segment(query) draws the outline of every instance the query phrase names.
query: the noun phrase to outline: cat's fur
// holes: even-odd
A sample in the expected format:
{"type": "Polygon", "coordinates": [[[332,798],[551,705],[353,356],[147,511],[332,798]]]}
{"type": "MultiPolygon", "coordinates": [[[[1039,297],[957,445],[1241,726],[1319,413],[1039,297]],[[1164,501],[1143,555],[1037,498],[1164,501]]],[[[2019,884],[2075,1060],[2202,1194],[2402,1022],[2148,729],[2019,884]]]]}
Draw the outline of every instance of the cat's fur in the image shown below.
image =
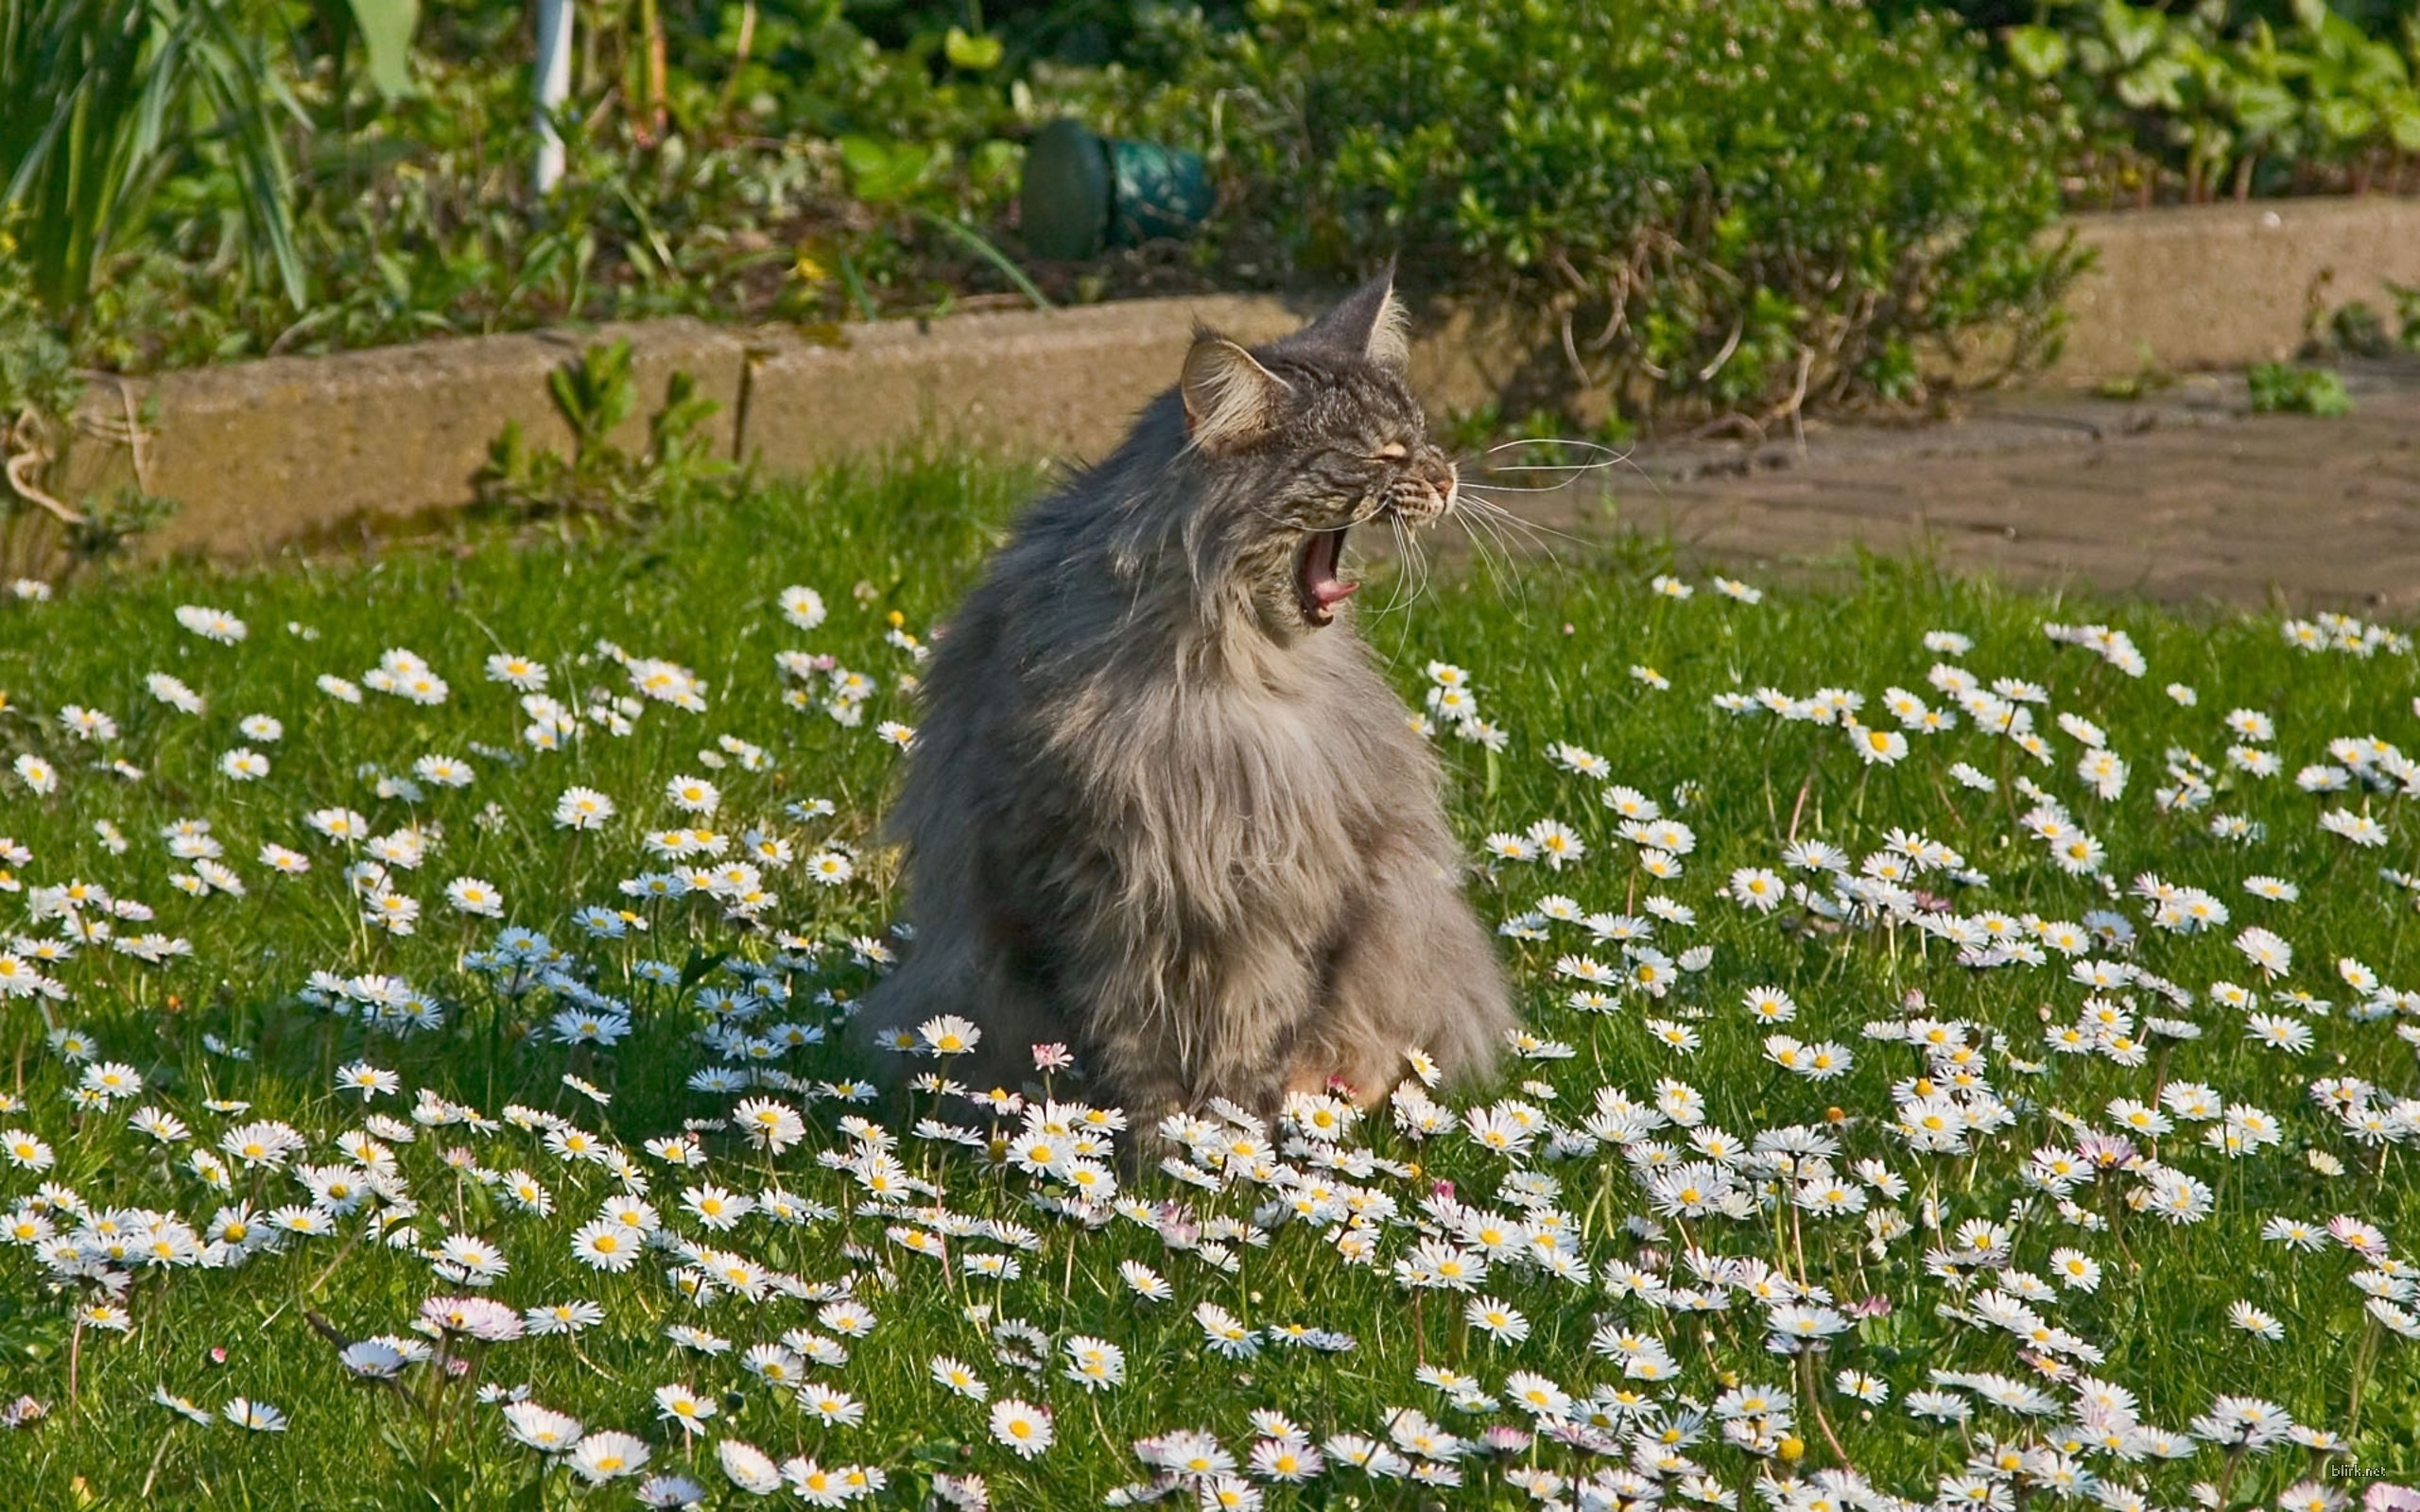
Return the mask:
{"type": "Polygon", "coordinates": [[[1390,281],[1377,280],[1297,334],[1253,352],[1199,332],[1178,387],[1150,404],[1119,448],[1028,511],[939,641],[890,834],[905,845],[912,936],[903,965],[872,991],[859,1022],[875,1043],[893,1043],[936,1015],[961,1014],[982,1028],[980,1050],[944,1069],[979,1089],[1028,1080],[1033,1043],[1064,1041],[1095,1082],[1088,1098],[1121,1103],[1141,1126],[1219,1095],[1266,1116],[1286,1093],[1340,1079],[1366,1104],[1395,1085],[1417,1046],[1452,1075],[1484,1072],[1513,1016],[1488,935],[1458,889],[1461,865],[1440,809],[1438,766],[1354,631],[1323,532],[1393,517],[1405,527],[1431,523],[1457,507],[1457,480],[1404,382],[1405,346],[1390,281]]]}

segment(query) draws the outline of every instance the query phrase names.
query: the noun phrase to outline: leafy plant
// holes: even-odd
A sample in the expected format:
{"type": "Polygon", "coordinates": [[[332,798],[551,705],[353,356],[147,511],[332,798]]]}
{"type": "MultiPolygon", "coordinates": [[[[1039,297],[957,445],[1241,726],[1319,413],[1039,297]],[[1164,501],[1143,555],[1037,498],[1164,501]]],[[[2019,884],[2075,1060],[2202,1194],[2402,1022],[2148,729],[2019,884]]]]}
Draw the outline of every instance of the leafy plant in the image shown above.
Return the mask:
{"type": "MultiPolygon", "coordinates": [[[[138,480],[105,492],[87,490],[67,498],[64,463],[78,424],[75,415],[85,386],[72,366],[67,345],[32,299],[12,234],[0,229],[0,558],[13,576],[47,571],[56,557],[66,572],[123,552],[132,539],[162,524],[175,510],[175,502],[148,493],[138,480]]],[[[92,421],[109,438],[139,451],[149,416],[135,412],[112,428],[92,421]]]]}
{"type": "Polygon", "coordinates": [[[530,518],[592,517],[628,524],[732,478],[738,470],[713,455],[699,430],[719,406],[698,392],[692,375],[677,370],[668,381],[665,404],[648,419],[647,447],[633,456],[611,438],[638,403],[631,343],[625,339],[595,345],[549,376],[549,395],[573,434],[570,455],[549,449],[531,450],[517,421],[508,421],[474,482],[480,504],[530,518]]]}
{"type": "Polygon", "coordinates": [[[2293,366],[2274,361],[2256,366],[2247,373],[2251,406],[2256,413],[2292,413],[2322,417],[2336,417],[2349,414],[2354,406],[2341,376],[2331,369],[2293,366]]]}
{"type": "Polygon", "coordinates": [[[1297,266],[1336,274],[1398,254],[1412,279],[1513,303],[1542,320],[1541,366],[1561,387],[1608,391],[1633,411],[1716,412],[1768,423],[1815,401],[1910,400],[1926,386],[1920,352],[2003,321],[2015,332],[2014,361],[2037,352],[2055,322],[2055,298],[2081,262],[2067,247],[2039,240],[2058,210],[2056,131],[1984,72],[1979,46],[1952,25],[1922,13],[1887,35],[1861,8],[1757,0],[1717,6],[1676,0],[1587,0],[1564,8],[1491,0],[1397,9],[1375,0],[1321,0],[1321,4],[1257,7],[1252,28],[1228,34],[1179,22],[1193,65],[1143,117],[1209,146],[1226,174],[1230,257],[1245,261],[1260,227],[1297,266]]]}
{"type": "Polygon", "coordinates": [[[2136,344],[2138,363],[2134,374],[2103,380],[2094,387],[2099,397],[2128,402],[2138,401],[2174,386],[2178,375],[2159,361],[2149,342],[2138,340],[2136,344]]]}
{"type": "Polygon", "coordinates": [[[2404,350],[2420,352],[2420,284],[2403,285],[2390,281],[2386,286],[2395,306],[2398,328],[2396,340],[2404,350]]]}
{"type": "MultiPolygon", "coordinates": [[[[959,297],[994,293],[1042,300],[1005,249],[1022,134],[1046,108],[1005,64],[986,69],[971,30],[951,61],[945,26],[901,49],[876,49],[838,0],[733,5],[710,15],[666,7],[661,114],[639,99],[654,63],[633,7],[588,11],[566,129],[570,171],[551,196],[532,194],[524,169],[533,146],[526,70],[529,47],[520,6],[475,0],[427,9],[400,77],[382,57],[412,24],[410,0],[309,0],[309,23],[284,34],[276,68],[290,82],[293,240],[308,300],[300,314],[270,266],[236,256],[243,200],[220,153],[187,152],[152,196],[150,219],[102,257],[109,270],[77,301],[73,345],[83,365],[132,372],[268,354],[349,349],[424,337],[673,314],[810,321],[937,308],[959,297]]],[[[1059,88],[1080,95],[1091,76],[1066,75],[1059,88]]]]}
{"type": "Polygon", "coordinates": [[[2308,346],[2323,352],[2343,353],[2369,358],[2391,356],[2397,345],[2382,316],[2367,302],[2355,300],[2332,311],[2308,346]]]}
{"type": "Polygon", "coordinates": [[[2420,87],[2413,78],[2420,53],[2420,18],[2405,15],[2399,39],[2377,18],[2366,26],[2320,0],[2295,0],[2239,17],[2217,0],[2176,10],[2116,0],[2064,0],[2045,21],[2005,28],[2006,57],[2021,75],[2058,85],[2100,135],[2118,141],[2121,150],[2167,157],[2181,169],[2187,199],[2207,199],[2227,183],[2238,198],[2251,193],[2264,163],[2280,164],[2291,182],[2332,169],[2357,193],[2382,176],[2398,182],[2420,151],[2420,87]]]}
{"type": "Polygon", "coordinates": [[[236,190],[230,201],[240,248],[273,267],[290,304],[303,302],[303,270],[295,241],[288,164],[278,129],[298,108],[255,18],[243,12],[243,0],[0,0],[0,206],[24,212],[36,289],[51,310],[70,318],[112,250],[140,232],[166,178],[194,160],[209,164],[236,190]]]}

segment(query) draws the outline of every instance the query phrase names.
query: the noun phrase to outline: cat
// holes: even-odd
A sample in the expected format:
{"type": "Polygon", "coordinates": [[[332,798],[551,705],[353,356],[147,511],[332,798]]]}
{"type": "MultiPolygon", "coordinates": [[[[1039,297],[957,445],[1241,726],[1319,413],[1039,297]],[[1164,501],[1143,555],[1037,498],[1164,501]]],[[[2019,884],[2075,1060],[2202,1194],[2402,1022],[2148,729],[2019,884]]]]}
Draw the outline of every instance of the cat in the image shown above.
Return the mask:
{"type": "Polygon", "coordinates": [[[899,1051],[934,1017],[959,1014],[980,1029],[980,1043],[939,1069],[977,1091],[1026,1082],[1035,1044],[1064,1043],[1091,1080],[1088,1100],[1119,1104],[1139,1128],[1221,1098],[1259,1117],[1276,1114],[1289,1092],[1340,1091],[1368,1108],[1399,1083],[1416,1048],[1447,1078],[1483,1075],[1514,1017],[1488,933],[1460,891],[1461,858],[1441,809],[1438,763],[1353,629],[1355,584],[1340,576],[1347,533],[1363,525],[1429,526],[1458,509],[1458,480],[1407,385],[1404,318],[1389,274],[1373,280],[1300,332],[1253,350],[1198,327],[1176,386],[1145,407],[1121,445],[1027,511],[937,643],[889,836],[902,845],[910,938],[901,965],[870,990],[857,1022],[862,1039],[899,1051]]]}

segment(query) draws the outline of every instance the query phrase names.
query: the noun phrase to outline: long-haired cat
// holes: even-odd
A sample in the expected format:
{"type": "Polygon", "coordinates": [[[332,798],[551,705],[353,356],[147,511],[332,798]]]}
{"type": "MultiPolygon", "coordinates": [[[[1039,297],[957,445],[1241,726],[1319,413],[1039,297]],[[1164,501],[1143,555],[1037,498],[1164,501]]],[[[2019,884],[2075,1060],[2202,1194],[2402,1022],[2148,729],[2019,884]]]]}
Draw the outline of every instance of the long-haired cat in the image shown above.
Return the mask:
{"type": "Polygon", "coordinates": [[[1288,1092],[1343,1085],[1365,1105],[1387,1094],[1420,1049],[1449,1075],[1483,1073],[1513,1016],[1488,935],[1459,889],[1461,864],[1439,805],[1440,770],[1356,633],[1341,561],[1349,531],[1366,525],[1426,526],[1458,508],[1458,480],[1404,380],[1407,349],[1391,279],[1380,277],[1297,334],[1255,350],[1198,331],[1176,387],[1150,404],[1118,448],[1027,512],[938,643],[890,833],[904,845],[911,939],[903,965],[871,991],[860,1022],[875,1043],[895,1045],[937,1015],[963,1015],[983,1031],[978,1050],[942,1068],[978,1090],[1030,1077],[1035,1043],[1065,1042],[1094,1081],[1088,1098],[1120,1103],[1142,1127],[1220,1096],[1266,1117],[1288,1092]]]}

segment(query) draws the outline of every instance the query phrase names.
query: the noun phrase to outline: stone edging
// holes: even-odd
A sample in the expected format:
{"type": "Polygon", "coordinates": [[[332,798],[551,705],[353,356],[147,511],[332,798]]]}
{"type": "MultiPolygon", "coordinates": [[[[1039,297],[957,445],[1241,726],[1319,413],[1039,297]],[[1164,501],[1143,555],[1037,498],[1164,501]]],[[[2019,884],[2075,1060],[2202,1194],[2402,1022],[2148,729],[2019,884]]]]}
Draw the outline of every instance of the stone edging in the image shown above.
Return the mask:
{"type": "MultiPolygon", "coordinates": [[[[786,328],[729,329],[685,319],[444,341],[317,358],[280,358],[95,387],[85,403],[112,414],[148,398],[159,407],[158,433],[143,462],[147,487],[184,505],[151,547],[247,558],[365,515],[415,513],[466,503],[472,477],[506,420],[518,420],[533,444],[565,446],[569,438],[546,397],[545,375],[590,341],[630,335],[643,401],[625,441],[635,446],[671,372],[685,369],[722,407],[709,425],[716,446],[775,470],[799,468],[931,434],[1052,455],[1096,454],[1116,439],[1136,405],[1171,382],[1196,319],[1250,342],[1289,331],[1308,313],[1272,296],[1219,296],[846,327],[842,343],[819,346],[786,328]]],[[[2372,198],[2218,206],[2078,217],[2070,224],[2100,258],[2070,296],[2071,321],[2054,380],[2133,374],[2146,351],[2169,369],[2231,366],[2288,355],[2302,338],[2310,312],[2360,300],[2391,310],[2388,282],[2420,285],[2420,200],[2372,198]]],[[[1528,347],[1463,313],[1418,343],[1413,378],[1432,408],[1475,404],[1497,393],[1531,357],[1528,347]]],[[[131,472],[124,453],[93,464],[89,446],[76,482],[91,486],[131,472]]]]}

